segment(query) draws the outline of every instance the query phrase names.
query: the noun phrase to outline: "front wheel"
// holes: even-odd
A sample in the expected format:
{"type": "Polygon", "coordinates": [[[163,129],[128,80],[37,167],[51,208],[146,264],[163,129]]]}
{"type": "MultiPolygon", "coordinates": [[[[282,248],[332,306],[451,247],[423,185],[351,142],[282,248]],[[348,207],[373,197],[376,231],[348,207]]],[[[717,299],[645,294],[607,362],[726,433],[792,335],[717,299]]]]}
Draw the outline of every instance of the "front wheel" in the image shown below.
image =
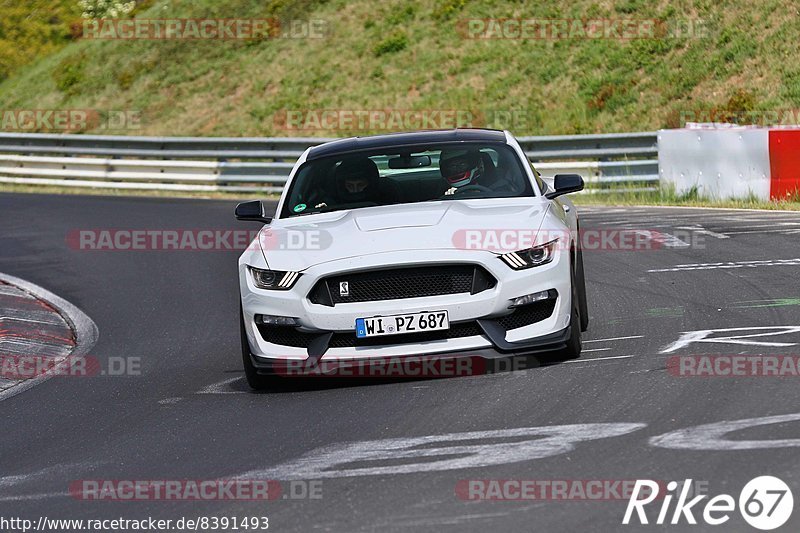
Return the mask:
{"type": "Polygon", "coordinates": [[[579,298],[580,326],[581,331],[583,332],[587,331],[589,323],[589,316],[584,268],[582,252],[579,248],[576,255],[577,270],[576,279],[579,298]]]}
{"type": "Polygon", "coordinates": [[[564,358],[575,359],[579,357],[582,350],[581,333],[582,325],[581,321],[580,298],[576,284],[577,283],[574,265],[572,269],[571,282],[572,287],[571,292],[572,296],[571,301],[570,336],[567,341],[567,344],[563,351],[564,358]]]}

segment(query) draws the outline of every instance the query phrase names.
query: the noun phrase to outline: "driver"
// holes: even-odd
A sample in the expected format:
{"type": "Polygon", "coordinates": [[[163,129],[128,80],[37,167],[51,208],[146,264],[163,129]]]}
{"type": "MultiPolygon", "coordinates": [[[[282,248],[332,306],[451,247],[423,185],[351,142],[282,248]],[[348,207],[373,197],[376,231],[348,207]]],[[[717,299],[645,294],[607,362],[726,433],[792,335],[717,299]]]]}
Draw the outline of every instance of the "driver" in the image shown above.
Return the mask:
{"type": "Polygon", "coordinates": [[[471,148],[466,149],[462,148],[455,148],[442,150],[439,163],[440,171],[443,177],[448,183],[449,187],[444,194],[449,195],[453,194],[460,188],[472,185],[477,185],[479,181],[484,175],[486,170],[479,150],[471,148]]]}
{"type": "Polygon", "coordinates": [[[376,164],[368,158],[361,158],[344,160],[336,169],[335,173],[336,193],[342,203],[379,202],[379,172],[376,164]]]}

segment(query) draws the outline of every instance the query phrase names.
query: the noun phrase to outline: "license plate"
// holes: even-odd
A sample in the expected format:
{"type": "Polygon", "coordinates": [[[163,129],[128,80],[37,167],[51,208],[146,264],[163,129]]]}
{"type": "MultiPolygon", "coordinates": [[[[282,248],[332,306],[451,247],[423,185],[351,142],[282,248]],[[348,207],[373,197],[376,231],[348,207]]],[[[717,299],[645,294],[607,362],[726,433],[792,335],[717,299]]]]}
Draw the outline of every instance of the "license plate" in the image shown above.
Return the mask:
{"type": "Polygon", "coordinates": [[[357,338],[364,338],[409,333],[445,330],[449,329],[448,311],[434,311],[400,315],[382,316],[356,319],[355,329],[357,338]]]}

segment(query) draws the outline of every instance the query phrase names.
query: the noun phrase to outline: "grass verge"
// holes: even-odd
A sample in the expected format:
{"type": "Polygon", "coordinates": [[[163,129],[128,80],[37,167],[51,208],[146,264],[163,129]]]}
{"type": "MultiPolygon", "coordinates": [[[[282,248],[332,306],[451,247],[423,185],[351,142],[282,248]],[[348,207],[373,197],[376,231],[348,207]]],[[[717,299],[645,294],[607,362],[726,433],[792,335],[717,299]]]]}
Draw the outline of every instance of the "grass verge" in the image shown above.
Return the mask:
{"type": "Polygon", "coordinates": [[[720,208],[782,210],[800,211],[800,194],[796,194],[784,200],[769,201],[760,199],[752,195],[742,198],[722,199],[707,197],[699,194],[696,188],[681,194],[668,187],[664,187],[657,191],[629,192],[613,192],[578,194],[572,196],[571,198],[576,205],[605,205],[628,206],[640,205],[720,208]]]}

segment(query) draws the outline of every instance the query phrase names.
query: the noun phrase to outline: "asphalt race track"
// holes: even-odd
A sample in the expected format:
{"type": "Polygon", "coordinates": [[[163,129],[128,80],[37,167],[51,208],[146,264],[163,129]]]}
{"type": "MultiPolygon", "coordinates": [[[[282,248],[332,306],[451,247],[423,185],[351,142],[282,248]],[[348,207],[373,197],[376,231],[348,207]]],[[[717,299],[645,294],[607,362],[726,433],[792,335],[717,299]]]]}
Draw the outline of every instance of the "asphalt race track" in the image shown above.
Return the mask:
{"type": "MultiPolygon", "coordinates": [[[[777,475],[792,487],[800,488],[800,377],[686,377],[666,370],[671,357],[690,355],[798,355],[800,346],[800,215],[794,213],[666,208],[581,208],[583,230],[656,230],[663,233],[653,251],[585,250],[591,322],[581,359],[524,370],[460,378],[382,382],[378,380],[325,381],[258,394],[250,393],[242,377],[239,347],[237,251],[83,251],[68,245],[67,234],[74,229],[243,229],[233,219],[233,202],[220,201],[2,194],[0,200],[0,272],[33,282],[76,305],[98,325],[100,337],[91,354],[102,363],[109,358],[141,358],[141,375],[53,378],[0,403],[0,515],[59,518],[267,516],[274,531],[577,531],[654,530],[660,526],[621,526],[627,500],[467,501],[455,491],[469,480],[695,480],[711,493],[738,496],[745,483],[760,475],[777,475]],[[84,479],[141,480],[238,479],[321,480],[319,499],[290,494],[273,501],[83,501],[68,494],[71,482],[84,479]],[[691,331],[749,328],[688,335],[691,331]],[[739,426],[717,423],[753,418],[739,426]],[[370,462],[367,453],[385,450],[370,462]]],[[[739,514],[733,513],[724,531],[752,531],[739,514]]],[[[688,526],[685,521],[671,528],[679,531],[716,529],[709,526],[688,526]]],[[[800,515],[797,511],[783,530],[798,531],[800,515]]],[[[652,523],[659,509],[649,509],[652,523]]]]}

